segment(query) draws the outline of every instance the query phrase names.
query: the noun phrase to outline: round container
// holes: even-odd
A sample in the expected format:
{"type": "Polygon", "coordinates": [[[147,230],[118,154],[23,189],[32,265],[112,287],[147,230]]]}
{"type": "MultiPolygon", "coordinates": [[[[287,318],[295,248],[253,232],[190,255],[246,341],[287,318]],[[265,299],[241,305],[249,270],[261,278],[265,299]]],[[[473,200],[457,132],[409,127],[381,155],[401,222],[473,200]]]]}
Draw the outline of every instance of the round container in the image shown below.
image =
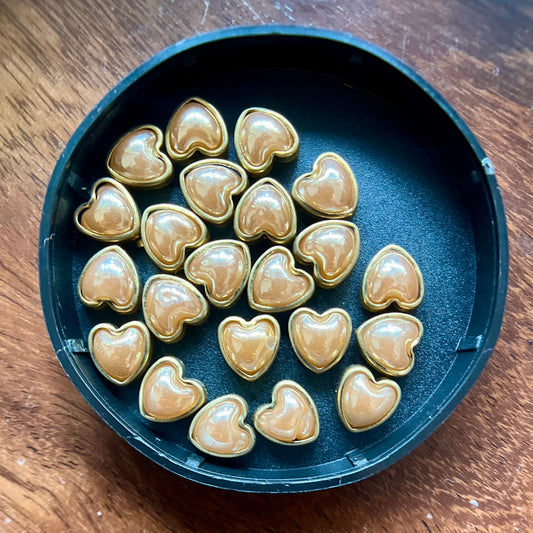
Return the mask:
{"type": "MultiPolygon", "coordinates": [[[[266,492],[301,492],[342,485],[368,477],[397,461],[425,439],[450,414],[478,377],[494,347],[502,320],[507,283],[508,252],[504,212],[492,165],[469,129],[439,94],[403,63],[377,47],[347,35],[309,28],[260,27],[230,29],[192,38],[162,51],[124,79],[96,106],[73,135],[59,159],[48,188],[41,221],[39,260],[41,295],[47,327],[58,358],[71,380],[99,416],[141,453],[172,472],[204,484],[243,491],[266,492]],[[314,443],[296,448],[280,446],[259,436],[253,452],[241,458],[222,460],[200,454],[187,439],[188,419],[166,425],[143,420],[138,410],[138,382],[125,387],[114,386],[99,374],[87,353],[87,335],[93,325],[102,321],[119,325],[131,319],[108,310],[96,311],[84,307],[77,298],[76,287],[83,264],[104,245],[79,233],[72,222],[75,208],[87,200],[92,182],[106,175],[106,155],[117,138],[135,126],[150,122],[164,129],[175,108],[189,96],[200,96],[216,106],[226,121],[231,138],[228,159],[237,161],[231,135],[241,110],[255,106],[270,108],[289,118],[301,137],[299,157],[290,163],[276,163],[271,174],[289,190],[296,176],[309,172],[316,157],[326,151],[337,152],[350,164],[358,180],[361,201],[353,220],[361,231],[361,254],[353,273],[336,289],[318,289],[307,305],[320,312],[330,307],[342,307],[350,313],[355,327],[371,316],[360,304],[359,294],[363,272],[371,257],[389,242],[402,246],[415,258],[424,276],[426,295],[415,315],[424,323],[425,334],[416,352],[416,366],[408,376],[398,379],[403,398],[395,414],[380,427],[355,435],[345,430],[336,412],[335,395],[342,371],[351,364],[364,362],[353,337],[347,353],[338,365],[323,375],[314,375],[299,362],[290,347],[287,332],[288,313],[278,314],[282,332],[280,351],[270,371],[256,382],[245,382],[228,368],[219,351],[215,329],[224,317],[234,314],[248,319],[255,315],[243,297],[229,310],[213,309],[205,325],[187,328],[184,340],[168,346],[156,341],[153,360],[164,355],[177,355],[185,363],[185,375],[204,381],[210,399],[231,392],[245,396],[252,414],[258,405],[269,401],[272,388],[280,379],[292,379],[303,385],[315,400],[321,420],[321,434],[314,443]]],[[[186,205],[175,178],[170,186],[157,191],[132,191],[140,209],[163,201],[186,205]]],[[[132,244],[124,246],[137,263],[143,283],[158,270],[143,250],[132,244]]],[[[220,229],[208,224],[212,238],[232,237],[231,225],[220,229]]],[[[251,246],[253,261],[269,246],[264,240],[251,246]]],[[[299,231],[314,220],[298,208],[299,231]]]]}

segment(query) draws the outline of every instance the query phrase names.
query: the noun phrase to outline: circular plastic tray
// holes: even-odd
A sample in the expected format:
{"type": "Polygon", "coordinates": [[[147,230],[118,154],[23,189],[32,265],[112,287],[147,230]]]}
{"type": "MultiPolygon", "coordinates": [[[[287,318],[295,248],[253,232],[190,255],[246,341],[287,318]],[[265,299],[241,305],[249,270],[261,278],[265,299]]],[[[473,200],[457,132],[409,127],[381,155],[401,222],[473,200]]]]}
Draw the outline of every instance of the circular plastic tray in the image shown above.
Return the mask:
{"type": "MultiPolygon", "coordinates": [[[[395,462],[421,442],[451,413],[481,372],[495,344],[502,319],[507,283],[508,253],[504,212],[492,166],[471,132],[440,95],[403,63],[375,46],[349,36],[318,29],[263,27],[230,29],[196,37],[162,51],[123,80],[90,113],[67,144],[52,175],[43,208],[39,260],[41,292],[45,318],[57,356],[75,386],[103,420],[145,456],[181,476],[213,486],[255,492],[298,492],[337,486],[363,479],[395,462]],[[240,111],[256,105],[282,112],[296,128],[302,141],[299,155],[292,163],[276,163],[270,174],[289,190],[296,176],[309,171],[320,152],[336,151],[350,164],[359,182],[360,202],[353,220],[361,231],[361,254],[352,275],[336,289],[318,289],[307,305],[320,312],[335,305],[349,311],[355,327],[371,316],[361,307],[359,293],[363,271],[374,253],[391,242],[402,246],[416,259],[424,276],[426,295],[415,315],[424,323],[425,335],[416,351],[416,364],[410,375],[397,380],[403,391],[402,401],[393,416],[377,429],[351,435],[343,426],[336,412],[335,393],[341,374],[348,365],[363,362],[354,337],[340,364],[321,376],[313,374],[298,361],[289,344],[287,330],[288,313],[278,314],[283,336],[278,356],[269,372],[255,383],[245,382],[229,369],[220,354],[215,329],[224,317],[236,314],[248,319],[257,314],[248,307],[245,297],[228,310],[213,309],[204,325],[188,328],[184,340],[172,345],[155,342],[154,360],[163,355],[176,355],[185,363],[186,375],[204,381],[210,399],[229,392],[241,394],[248,401],[251,415],[258,405],[269,401],[273,385],[281,379],[293,379],[305,387],[315,400],[321,420],[321,433],[316,442],[296,449],[277,445],[259,436],[253,452],[240,458],[225,460],[202,455],[186,438],[190,419],[168,424],[150,423],[138,411],[138,382],[122,388],[107,382],[97,371],[87,353],[87,332],[99,321],[120,325],[131,319],[106,310],[95,311],[82,306],[76,295],[77,280],[86,261],[104,245],[77,232],[72,219],[75,208],[87,199],[92,182],[106,175],[106,155],[116,139],[135,126],[150,122],[164,129],[174,109],[189,96],[200,96],[214,105],[223,115],[230,133],[229,160],[237,161],[231,134],[240,111]]],[[[158,202],[185,203],[176,178],[169,187],[156,191],[132,191],[141,210],[158,202]]],[[[144,251],[131,243],[124,246],[138,264],[142,281],[158,271],[144,251]]],[[[231,225],[220,229],[208,224],[212,238],[232,237],[231,225]]],[[[251,246],[253,261],[270,245],[265,240],[251,246]]],[[[298,208],[299,230],[314,221],[298,208]]]]}

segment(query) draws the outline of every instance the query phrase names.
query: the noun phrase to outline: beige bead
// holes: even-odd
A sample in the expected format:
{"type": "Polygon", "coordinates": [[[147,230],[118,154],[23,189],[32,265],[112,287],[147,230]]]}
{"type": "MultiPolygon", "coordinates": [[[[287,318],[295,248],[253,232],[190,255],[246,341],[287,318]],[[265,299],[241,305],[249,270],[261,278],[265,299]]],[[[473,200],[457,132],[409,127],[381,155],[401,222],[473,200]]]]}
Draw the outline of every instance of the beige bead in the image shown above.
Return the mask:
{"type": "Polygon", "coordinates": [[[264,174],[270,170],[275,156],[282,159],[292,158],[297,153],[299,146],[299,138],[297,132],[288,120],[278,113],[264,108],[249,108],[240,115],[235,128],[235,145],[238,157],[243,167],[252,174],[264,174]]]}
{"type": "Polygon", "coordinates": [[[137,270],[134,263],[125,251],[118,246],[113,245],[103,249],[89,259],[80,276],[78,284],[78,294],[82,302],[89,307],[99,308],[107,304],[114,310],[120,313],[127,314],[135,311],[139,304],[140,288],[140,282],[137,270]]]}
{"type": "Polygon", "coordinates": [[[196,414],[189,428],[189,439],[200,450],[211,455],[219,457],[235,457],[244,455],[252,449],[255,443],[255,434],[252,427],[244,422],[248,411],[246,401],[240,396],[233,394],[228,394],[211,401],[196,414]]]}
{"type": "Polygon", "coordinates": [[[254,416],[254,424],[257,431],[268,439],[281,444],[290,445],[300,445],[312,442],[318,438],[320,427],[318,413],[314,402],[307,392],[299,385],[293,381],[285,380],[277,383],[272,392],[272,403],[263,405],[258,408],[254,416]]]}
{"type": "Polygon", "coordinates": [[[365,367],[361,365],[352,365],[345,371],[338,389],[337,404],[340,417],[347,429],[353,432],[366,431],[379,425],[389,418],[395,410],[401,398],[401,391],[399,387],[393,380],[385,379],[375,380],[371,372],[365,367]]]}
{"type": "Polygon", "coordinates": [[[221,351],[230,368],[240,376],[249,381],[254,381],[263,375],[271,366],[277,353],[280,342],[280,326],[276,319],[268,315],[259,315],[248,321],[236,316],[228,317],[219,324],[218,331],[218,338],[221,351]]]}
{"type": "Polygon", "coordinates": [[[107,168],[113,178],[126,185],[141,188],[156,188],[164,186],[171,180],[173,173],[173,166],[171,161],[160,149],[163,142],[163,134],[159,128],[149,125],[144,125],[127,133],[117,141],[111,150],[107,160],[107,168]]]}
{"type": "Polygon", "coordinates": [[[192,97],[182,103],[170,119],[165,136],[165,142],[168,154],[176,161],[182,161],[192,156],[195,150],[210,157],[217,157],[226,151],[228,146],[228,138],[227,129],[221,114],[210,104],[199,97],[192,97]]]}

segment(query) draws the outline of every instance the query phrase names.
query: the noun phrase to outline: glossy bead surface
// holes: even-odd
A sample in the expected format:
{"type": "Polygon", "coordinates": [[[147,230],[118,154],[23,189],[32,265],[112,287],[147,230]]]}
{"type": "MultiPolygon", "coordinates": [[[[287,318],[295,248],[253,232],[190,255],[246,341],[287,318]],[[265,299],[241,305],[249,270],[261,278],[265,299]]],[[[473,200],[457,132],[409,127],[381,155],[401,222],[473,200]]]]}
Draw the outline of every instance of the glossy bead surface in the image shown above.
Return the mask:
{"type": "Polygon", "coordinates": [[[327,371],[340,361],[347,349],[350,341],[352,325],[351,318],[347,312],[338,308],[332,308],[320,314],[308,308],[300,308],[293,312],[289,320],[289,337],[293,348],[300,361],[308,368],[317,373],[321,373],[327,371]]]}
{"type": "Polygon", "coordinates": [[[370,262],[364,274],[362,288],[362,297],[363,305],[371,311],[381,311],[394,302],[400,309],[409,310],[418,306],[422,300],[424,292],[423,280],[419,269],[413,258],[401,247],[394,245],[390,245],[378,252],[370,262]]]}
{"type": "Polygon", "coordinates": [[[107,168],[113,178],[126,185],[142,188],[151,188],[163,186],[171,179],[173,172],[173,167],[169,158],[160,150],[163,140],[163,132],[154,126],[146,125],[129,132],[119,139],[110,152],[107,162],[107,168]]]}
{"type": "Polygon", "coordinates": [[[111,308],[120,313],[128,313],[134,311],[138,304],[140,292],[140,283],[137,270],[133,262],[127,254],[119,246],[110,246],[97,253],[89,260],[81,274],[78,285],[78,293],[83,303],[91,307],[99,308],[107,302],[111,308]]]}
{"type": "Polygon", "coordinates": [[[349,165],[338,155],[334,153],[324,153],[317,158],[310,173],[301,176],[295,180],[292,190],[292,196],[303,208],[315,215],[330,218],[343,218],[351,216],[355,213],[358,201],[358,189],[356,179],[349,165]]]}
{"type": "Polygon", "coordinates": [[[155,275],[147,280],[143,294],[143,310],[146,324],[151,331],[161,340],[165,342],[176,342],[183,336],[185,324],[199,324],[207,317],[208,305],[204,298],[196,288],[189,282],[176,276],[164,275],[155,275]]]}
{"type": "Polygon", "coordinates": [[[356,225],[350,222],[342,221],[322,221],[309,226],[297,236],[293,246],[295,257],[302,262],[313,263],[315,279],[318,285],[328,288],[337,285],[351,273],[359,257],[360,243],[359,231],[356,225]]]}
{"type": "Polygon", "coordinates": [[[256,174],[266,173],[271,168],[274,156],[281,158],[289,158],[296,154],[299,147],[299,139],[295,129],[285,117],[273,111],[262,108],[251,108],[244,111],[238,119],[235,130],[235,143],[237,154],[242,165],[248,172],[256,174]]]}
{"type": "Polygon", "coordinates": [[[255,443],[255,435],[252,427],[244,423],[248,410],[245,400],[237,395],[231,394],[214,399],[200,410],[195,416],[190,426],[189,437],[192,443],[202,451],[215,456],[224,457],[234,457],[244,455],[252,449],[255,443]]]}
{"type": "Polygon", "coordinates": [[[190,255],[185,264],[184,271],[186,276],[191,282],[205,286],[208,300],[217,307],[227,307],[231,305],[239,298],[245,287],[249,276],[251,265],[250,253],[246,244],[233,240],[209,241],[190,255]]]}
{"type": "Polygon", "coordinates": [[[194,97],[185,101],[174,113],[168,125],[165,140],[168,153],[175,160],[180,161],[188,158],[196,151],[212,157],[220,155],[228,148],[228,138],[226,126],[219,112],[211,104],[200,98],[194,97]]]}
{"type": "Polygon", "coordinates": [[[248,322],[239,317],[227,317],[218,327],[218,338],[221,351],[228,365],[239,375],[249,381],[254,381],[263,375],[271,366],[277,353],[280,342],[280,328],[278,323],[273,317],[266,315],[259,315],[248,322]]]}
{"type": "Polygon", "coordinates": [[[110,242],[117,242],[133,238],[138,235],[140,227],[140,218],[138,210],[133,199],[129,193],[120,183],[108,178],[104,178],[99,180],[93,185],[89,202],[81,205],[75,212],[74,221],[79,230],[95,239],[110,242]]]}
{"type": "Polygon", "coordinates": [[[280,244],[290,241],[296,233],[296,213],[292,199],[280,184],[270,178],[264,178],[256,183],[244,193],[237,207],[234,222],[234,230],[238,237],[245,241],[253,241],[264,235],[274,242],[280,244]]]}
{"type": "Polygon", "coordinates": [[[248,300],[251,307],[260,311],[273,312],[279,312],[289,310],[299,306],[309,299],[314,291],[314,282],[312,277],[302,270],[295,268],[294,260],[290,251],[283,247],[275,246],[266,251],[263,255],[259,257],[252,269],[248,285],[248,300]]]}
{"type": "Polygon", "coordinates": [[[364,431],[377,426],[390,417],[395,410],[401,398],[401,392],[399,387],[394,381],[387,379],[381,379],[376,381],[370,371],[362,365],[352,365],[345,371],[338,390],[337,403],[340,417],[348,430],[355,432],[364,431]]]}
{"type": "Polygon", "coordinates": [[[208,232],[206,226],[197,215],[187,209],[170,204],[158,204],[149,207],[143,214],[141,225],[141,231],[142,241],[146,251],[153,261],[163,270],[167,272],[175,272],[183,265],[187,249],[199,246],[208,240],[208,232]]]}
{"type": "Polygon", "coordinates": [[[157,360],[148,370],[142,382],[139,394],[139,407],[142,415],[149,420],[161,422],[169,422],[176,421],[190,415],[195,411],[205,402],[206,392],[202,383],[196,380],[183,378],[183,365],[180,360],[174,357],[168,356],[157,360]]]}
{"type": "Polygon", "coordinates": [[[286,380],[280,382],[274,387],[271,404],[260,406],[257,410],[254,417],[254,424],[258,432],[267,438],[275,442],[294,445],[310,443],[319,436],[319,419],[315,404],[312,399],[303,388],[293,381],[286,380]]]}
{"type": "Polygon", "coordinates": [[[126,385],[132,382],[144,369],[149,360],[151,352],[151,345],[149,332],[142,322],[134,321],[117,328],[111,324],[98,324],[91,331],[89,335],[89,351],[96,366],[105,377],[117,385],[126,385]]]}
{"type": "Polygon", "coordinates": [[[401,313],[387,313],[370,319],[361,325],[356,332],[359,345],[366,360],[375,368],[388,375],[395,376],[402,376],[410,372],[414,364],[413,348],[419,343],[423,333],[423,327],[419,320],[412,316],[401,313]]]}
{"type": "Polygon", "coordinates": [[[190,208],[197,214],[208,221],[217,224],[222,224],[231,218],[234,208],[232,196],[242,193],[246,189],[248,182],[246,172],[241,167],[225,160],[213,159],[208,159],[192,163],[180,172],[180,183],[181,189],[190,208]]]}

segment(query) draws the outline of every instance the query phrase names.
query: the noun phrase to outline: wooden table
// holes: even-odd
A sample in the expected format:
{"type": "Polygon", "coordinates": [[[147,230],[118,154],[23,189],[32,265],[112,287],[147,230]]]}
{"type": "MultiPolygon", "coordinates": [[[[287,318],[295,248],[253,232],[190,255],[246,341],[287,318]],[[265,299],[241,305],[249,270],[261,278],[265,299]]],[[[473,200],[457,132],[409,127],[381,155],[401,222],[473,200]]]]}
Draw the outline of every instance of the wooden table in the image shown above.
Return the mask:
{"type": "Polygon", "coordinates": [[[533,527],[532,422],[531,387],[533,344],[532,318],[533,248],[532,210],[533,192],[533,6],[531,2],[371,0],[308,1],[303,0],[177,1],[109,2],[4,1],[0,1],[0,290],[1,314],[0,355],[4,366],[0,374],[0,531],[252,531],[531,531],[533,527]],[[276,23],[327,27],[356,35],[379,45],[401,58],[440,91],[467,122],[494,163],[507,211],[511,261],[507,310],[499,342],[482,376],[452,416],[414,452],[385,471],[357,484],[327,491],[296,495],[237,494],[204,487],[170,474],[141,456],[102,422],[80,396],[62,370],[50,344],[42,316],[39,297],[37,253],[40,212],[48,181],[59,154],[85,115],[128,72],[166,46],[195,34],[227,26],[276,23]]]}

